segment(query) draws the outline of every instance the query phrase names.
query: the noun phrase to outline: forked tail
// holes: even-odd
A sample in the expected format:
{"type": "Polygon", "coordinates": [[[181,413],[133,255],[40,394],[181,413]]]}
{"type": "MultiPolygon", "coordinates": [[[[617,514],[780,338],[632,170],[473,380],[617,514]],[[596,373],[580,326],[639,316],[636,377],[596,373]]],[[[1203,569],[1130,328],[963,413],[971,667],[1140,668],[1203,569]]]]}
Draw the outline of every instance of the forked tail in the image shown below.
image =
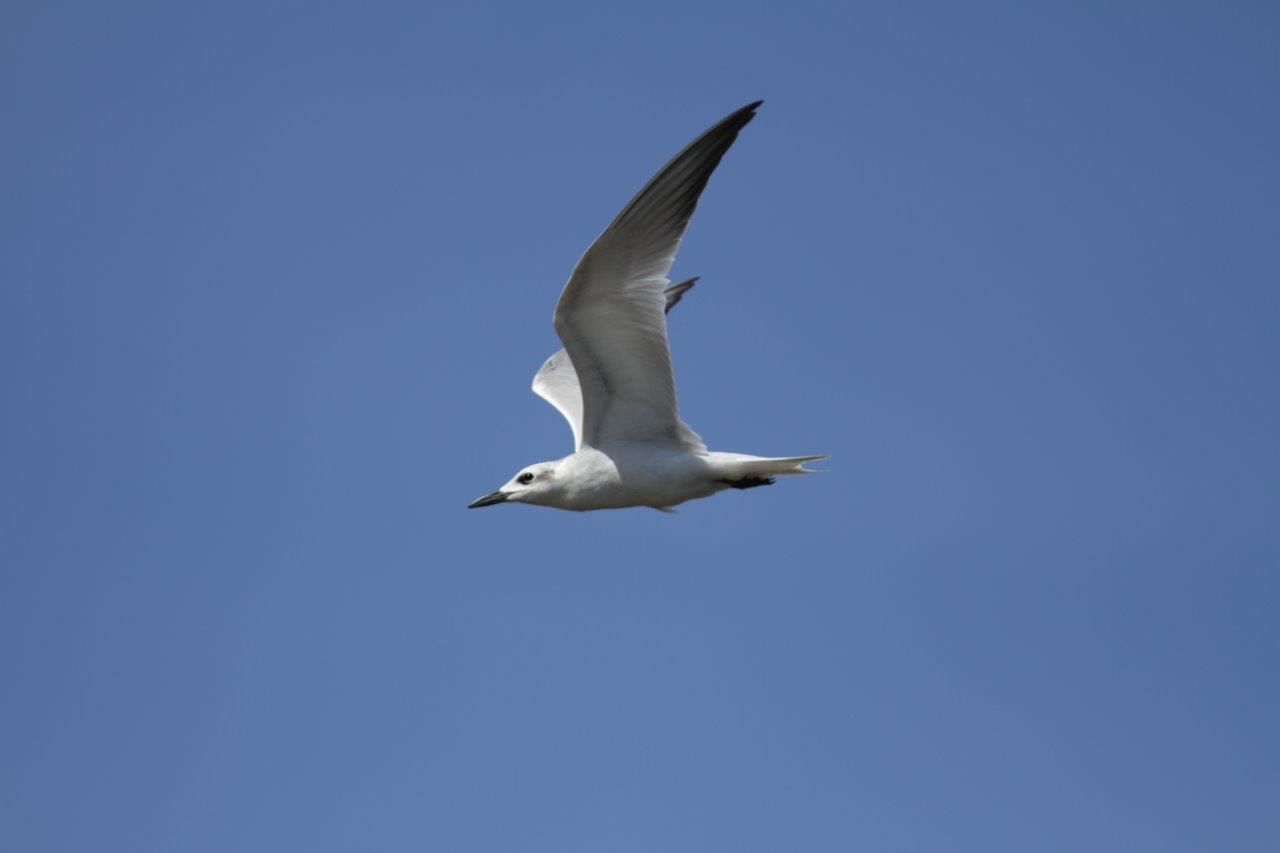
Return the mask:
{"type": "Polygon", "coordinates": [[[736,453],[714,452],[707,455],[717,475],[717,479],[731,485],[739,481],[761,485],[766,481],[777,475],[807,474],[818,473],[804,467],[804,463],[827,458],[827,455],[815,455],[769,458],[736,453]]]}

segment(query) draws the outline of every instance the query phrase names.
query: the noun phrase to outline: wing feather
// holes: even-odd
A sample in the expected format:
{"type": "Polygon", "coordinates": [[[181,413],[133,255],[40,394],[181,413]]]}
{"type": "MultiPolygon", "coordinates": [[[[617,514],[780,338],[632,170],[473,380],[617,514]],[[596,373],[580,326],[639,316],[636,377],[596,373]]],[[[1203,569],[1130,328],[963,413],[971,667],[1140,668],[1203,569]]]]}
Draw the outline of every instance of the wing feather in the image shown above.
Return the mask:
{"type": "Polygon", "coordinates": [[[666,277],[699,198],[716,166],[760,105],[758,101],[737,110],[693,141],[649,181],[580,258],[557,304],[553,322],[576,372],[582,399],[581,429],[575,433],[579,443],[593,446],[626,441],[669,441],[697,450],[706,450],[697,436],[679,417],[666,330],[664,289],[669,283],[666,277]]]}
{"type": "MultiPolygon", "coordinates": [[[[562,348],[548,358],[533,379],[532,390],[558,410],[569,424],[573,433],[575,451],[581,447],[582,423],[582,396],[576,372],[566,350],[562,348]]],[[[672,285],[665,290],[665,311],[669,312],[698,281],[698,277],[693,277],[672,285]]]]}

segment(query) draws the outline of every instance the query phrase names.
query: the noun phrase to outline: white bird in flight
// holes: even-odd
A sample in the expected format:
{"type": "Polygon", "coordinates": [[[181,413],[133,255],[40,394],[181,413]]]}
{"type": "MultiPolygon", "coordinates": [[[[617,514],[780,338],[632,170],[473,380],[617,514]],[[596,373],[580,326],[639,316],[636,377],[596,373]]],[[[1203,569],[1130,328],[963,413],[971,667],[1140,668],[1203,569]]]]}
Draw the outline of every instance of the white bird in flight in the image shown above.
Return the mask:
{"type": "Polygon", "coordinates": [[[697,280],[692,278],[669,287],[667,275],[700,196],[718,163],[763,102],[756,101],[735,111],[693,141],[650,180],[579,259],[557,303],[552,324],[565,347],[549,358],[535,376],[532,389],[562,413],[573,431],[576,451],[564,458],[525,467],[503,486],[469,504],[473,508],[514,501],[578,511],[644,506],[662,510],[730,488],[744,489],[773,483],[775,475],[811,473],[802,463],[826,457],[817,455],[770,458],[710,450],[678,414],[665,314],[697,280]]]}

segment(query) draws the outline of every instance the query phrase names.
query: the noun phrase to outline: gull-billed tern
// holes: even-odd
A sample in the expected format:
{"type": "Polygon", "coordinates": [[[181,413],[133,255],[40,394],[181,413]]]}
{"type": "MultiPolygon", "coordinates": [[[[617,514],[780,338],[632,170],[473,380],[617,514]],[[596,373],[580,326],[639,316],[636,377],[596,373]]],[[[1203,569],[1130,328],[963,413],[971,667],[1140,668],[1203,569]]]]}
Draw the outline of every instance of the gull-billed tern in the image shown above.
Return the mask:
{"type": "Polygon", "coordinates": [[[667,336],[666,313],[696,280],[688,280],[669,287],[667,275],[698,200],[716,166],[763,102],[756,101],[735,111],[693,141],[650,180],[595,241],[577,263],[557,303],[552,324],[565,347],[547,360],[535,376],[532,389],[562,413],[574,433],[575,451],[562,459],[528,465],[500,488],[470,503],[472,509],[511,501],[578,511],[644,506],[662,510],[730,488],[744,489],[773,483],[776,475],[810,473],[802,463],[826,457],[817,455],[770,458],[708,450],[702,440],[679,416],[667,336]]]}

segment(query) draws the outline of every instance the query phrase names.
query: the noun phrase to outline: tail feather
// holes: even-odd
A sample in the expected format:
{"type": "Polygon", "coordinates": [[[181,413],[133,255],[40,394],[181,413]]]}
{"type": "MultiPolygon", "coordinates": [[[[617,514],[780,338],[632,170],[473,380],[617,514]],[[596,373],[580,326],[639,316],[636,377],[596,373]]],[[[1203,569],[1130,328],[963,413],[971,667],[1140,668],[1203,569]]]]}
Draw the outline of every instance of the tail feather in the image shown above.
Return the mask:
{"type": "Polygon", "coordinates": [[[778,475],[804,474],[819,473],[804,467],[804,463],[827,458],[827,455],[814,455],[770,458],[734,453],[715,452],[710,454],[710,461],[722,478],[729,480],[736,480],[748,478],[765,478],[778,475]]]}

